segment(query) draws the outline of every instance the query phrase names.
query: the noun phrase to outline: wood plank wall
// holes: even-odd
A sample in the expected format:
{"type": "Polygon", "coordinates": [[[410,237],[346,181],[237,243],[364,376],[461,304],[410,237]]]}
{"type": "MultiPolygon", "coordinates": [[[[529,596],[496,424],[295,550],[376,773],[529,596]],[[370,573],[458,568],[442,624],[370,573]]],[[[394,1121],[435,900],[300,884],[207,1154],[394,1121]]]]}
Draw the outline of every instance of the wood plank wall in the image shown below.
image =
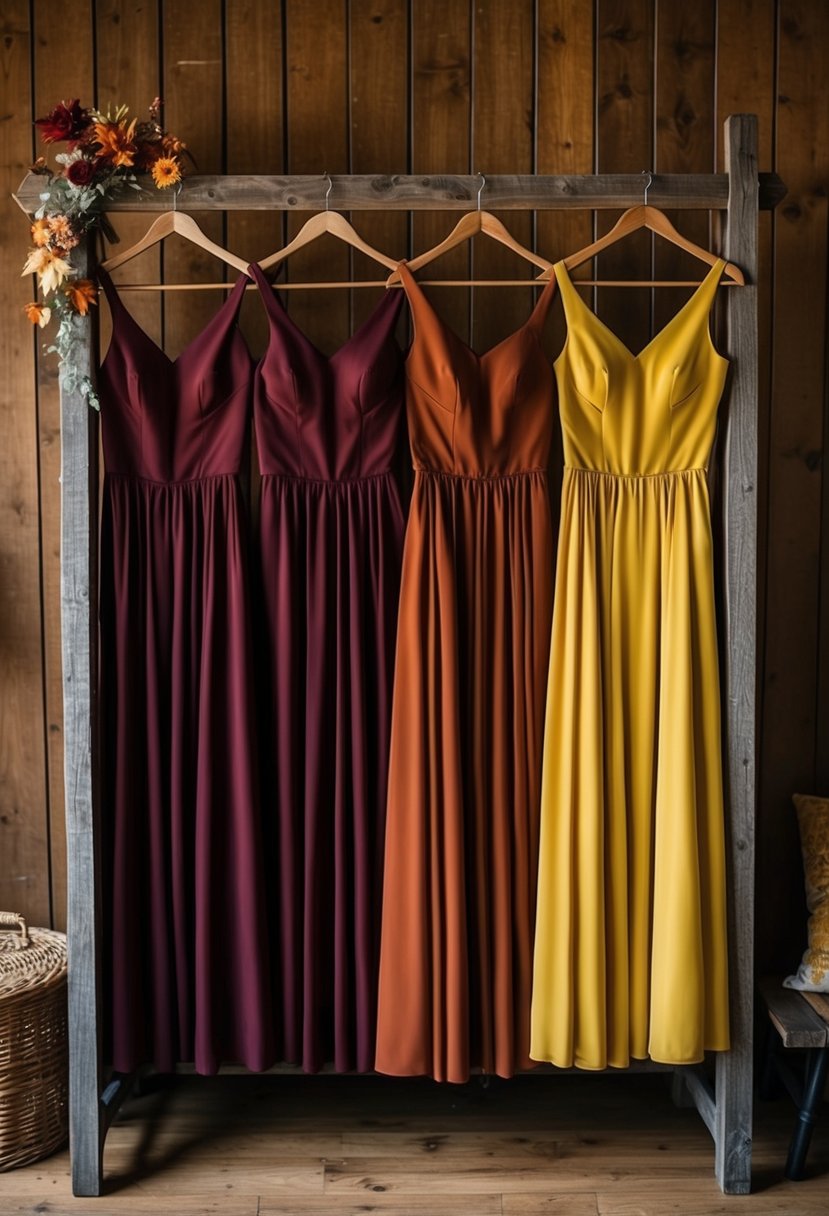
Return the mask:
{"type": "MultiPolygon", "coordinates": [[[[49,0],[12,0],[0,4],[0,170],[2,174],[0,391],[0,906],[22,910],[37,923],[63,926],[65,885],[58,590],[59,442],[55,369],[20,311],[33,289],[18,273],[27,243],[24,220],[7,198],[37,151],[30,121],[60,98],[128,103],[139,112],[158,94],[165,98],[168,125],[188,141],[201,169],[222,172],[474,172],[709,171],[722,165],[721,121],[731,111],[754,111],[760,115],[761,168],[778,170],[790,188],[778,214],[761,222],[761,690],[758,955],[761,969],[793,967],[803,939],[803,896],[791,792],[829,790],[829,475],[825,481],[827,237],[829,122],[823,81],[829,49],[829,5],[807,0],[594,0],[203,0],[76,0],[70,9],[49,0]]],[[[531,293],[520,288],[500,293],[447,290],[435,296],[448,323],[481,348],[491,345],[523,320],[531,293]]],[[[210,292],[178,297],[131,294],[128,304],[147,331],[175,355],[217,305],[210,292]]],[[[332,349],[371,308],[373,291],[292,294],[291,311],[320,347],[332,349]]],[[[678,294],[604,290],[596,301],[600,314],[636,350],[677,306],[678,294]]],[[[570,213],[505,217],[517,236],[552,257],[562,255],[609,225],[615,216],[570,213]]],[[[422,249],[447,231],[455,216],[354,216],[368,238],[394,255],[422,249]]],[[[212,233],[246,258],[260,257],[280,245],[299,218],[236,215],[205,220],[212,233]]],[[[645,235],[604,256],[606,274],[681,273],[684,266],[672,248],[651,248],[645,235]]],[[[128,267],[130,276],[200,277],[217,273],[196,251],[169,243],[128,267]]],[[[334,244],[320,244],[290,264],[290,275],[372,275],[371,265],[334,244]]],[[[499,248],[478,242],[444,259],[439,272],[513,273],[517,264],[499,248]]],[[[252,299],[245,306],[245,324],[255,349],[263,342],[262,318],[252,299]]],[[[708,216],[684,216],[679,222],[696,240],[714,239],[708,216]]],[[[134,239],[144,220],[119,218],[122,239],[134,239]]],[[[561,343],[561,320],[557,315],[550,332],[551,352],[561,343]]]]}

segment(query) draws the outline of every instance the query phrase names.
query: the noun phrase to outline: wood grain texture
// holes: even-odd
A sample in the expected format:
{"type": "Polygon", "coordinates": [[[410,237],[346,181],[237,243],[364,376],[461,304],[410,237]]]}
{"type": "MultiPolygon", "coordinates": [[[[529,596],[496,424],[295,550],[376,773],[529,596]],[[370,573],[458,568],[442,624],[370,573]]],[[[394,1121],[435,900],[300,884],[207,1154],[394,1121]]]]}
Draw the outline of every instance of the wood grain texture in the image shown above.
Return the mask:
{"type": "MultiPolygon", "coordinates": [[[[596,90],[596,139],[595,162],[597,172],[639,174],[640,189],[634,201],[642,202],[644,180],[640,172],[655,169],[652,133],[654,105],[654,8],[650,0],[598,0],[596,38],[597,71],[596,90]]],[[[647,343],[651,333],[649,292],[627,292],[607,288],[596,292],[596,312],[632,351],[638,351],[647,343]]],[[[642,268],[650,265],[650,235],[644,232],[633,235],[596,258],[598,278],[642,278],[642,268]]],[[[596,235],[602,235],[618,218],[614,213],[597,215],[596,235]]],[[[657,202],[654,193],[649,191],[649,201],[657,202]]]]}
{"type": "MultiPolygon", "coordinates": [[[[577,0],[539,0],[537,31],[538,79],[536,109],[536,172],[540,174],[589,174],[593,168],[594,76],[594,13],[592,7],[577,0]]],[[[563,210],[554,212],[536,212],[537,251],[554,263],[592,240],[593,216],[589,210],[576,211],[563,210]]],[[[554,307],[550,326],[552,351],[559,352],[564,340],[564,317],[560,307],[554,307]]]]}
{"type": "MultiPolygon", "coordinates": [[[[327,184],[324,174],[346,173],[348,169],[349,150],[346,0],[322,0],[310,6],[302,0],[284,0],[287,32],[286,64],[287,78],[287,172],[314,175],[317,181],[309,183],[315,210],[323,210],[327,184]]],[[[349,337],[350,323],[349,294],[347,289],[321,293],[291,292],[287,299],[291,316],[317,347],[330,355],[349,337]]],[[[326,235],[289,259],[284,274],[293,281],[319,280],[343,281],[349,278],[350,260],[348,246],[326,235]]],[[[288,216],[287,239],[295,235],[305,218],[288,216]]],[[[332,189],[329,204],[334,211],[347,209],[339,195],[332,189]]]]}
{"type": "MultiPolygon", "coordinates": [[[[408,25],[409,9],[408,0],[352,0],[349,9],[350,172],[359,174],[405,172],[408,168],[408,25]]],[[[353,211],[351,221],[368,243],[395,259],[406,257],[408,253],[408,216],[404,214],[353,211]]],[[[350,326],[352,333],[365,320],[376,305],[381,292],[365,290],[352,291],[350,302],[350,326]]],[[[387,273],[381,265],[354,251],[351,260],[351,276],[358,279],[384,279],[387,273]]]]}
{"type": "MultiPolygon", "coordinates": [[[[532,0],[491,0],[474,8],[474,56],[475,88],[472,100],[473,139],[471,167],[485,177],[505,171],[531,173],[534,167],[534,100],[533,96],[534,8],[532,0]]],[[[538,289],[506,288],[481,288],[472,292],[471,346],[478,351],[486,351],[521,326],[538,296],[538,289]]],[[[538,272],[532,265],[489,238],[478,236],[471,241],[472,277],[492,279],[507,278],[534,278],[538,272]]],[[[533,240],[531,213],[501,216],[514,238],[529,248],[533,240]]],[[[491,204],[485,184],[481,194],[481,207],[498,212],[491,204]]]]}
{"type": "MultiPolygon", "coordinates": [[[[224,147],[216,132],[222,132],[224,117],[223,66],[223,6],[220,0],[199,0],[198,19],[193,21],[192,0],[165,0],[162,9],[164,123],[175,133],[181,133],[201,172],[216,173],[224,170],[224,147]]],[[[200,292],[183,296],[176,292],[163,298],[163,343],[165,352],[173,359],[203,329],[226,297],[223,292],[200,292]]],[[[198,281],[213,282],[237,278],[236,271],[192,244],[173,235],[161,244],[163,276],[170,281],[198,281]]],[[[207,236],[222,246],[225,240],[223,215],[206,213],[194,216],[207,236]]],[[[171,205],[174,198],[167,194],[166,202],[171,205]]]]}
{"type": "Polygon", "coordinates": [[[727,355],[732,361],[732,377],[725,409],[722,458],[724,627],[721,631],[724,680],[724,765],[728,899],[729,979],[731,1051],[716,1056],[715,1171],[725,1193],[747,1194],[751,1186],[754,948],[754,908],[757,739],[756,735],[757,461],[757,303],[755,283],[757,271],[757,125],[755,116],[737,115],[726,120],[726,157],[731,187],[725,234],[724,255],[744,269],[747,285],[727,296],[727,355]]]}
{"type": "Polygon", "coordinates": [[[8,98],[0,131],[0,181],[4,186],[0,230],[0,263],[7,313],[0,337],[0,364],[4,371],[0,388],[0,426],[4,438],[0,450],[0,620],[2,624],[0,671],[0,907],[22,912],[35,924],[50,924],[49,840],[41,644],[42,628],[39,565],[38,424],[35,388],[35,343],[42,340],[41,331],[33,330],[21,309],[33,297],[34,277],[21,278],[20,269],[28,243],[26,225],[19,222],[9,196],[15,178],[27,168],[32,158],[32,118],[29,95],[30,29],[28,4],[19,2],[4,5],[0,19],[0,66],[8,98]]]}
{"type": "MultiPolygon", "coordinates": [[[[225,169],[228,174],[253,174],[265,168],[272,173],[282,173],[284,149],[282,10],[281,0],[267,6],[252,0],[225,5],[224,55],[225,59],[225,122],[226,138],[225,169]]],[[[226,219],[226,244],[232,252],[249,261],[260,260],[284,245],[284,219],[282,215],[261,214],[254,212],[230,212],[226,219]]],[[[257,357],[264,349],[267,332],[266,316],[255,293],[247,292],[239,315],[242,329],[252,351],[257,357]]]]}
{"type": "MultiPolygon", "coordinates": [[[[97,754],[98,684],[97,679],[98,417],[78,391],[68,389],[62,368],[60,386],[61,424],[61,608],[64,709],[64,761],[68,850],[67,909],[70,1091],[73,1193],[90,1196],[100,1194],[103,1121],[101,1102],[101,1027],[100,980],[101,952],[99,824],[97,754]]],[[[94,376],[93,338],[91,322],[77,348],[77,369],[81,375],[94,376]]],[[[80,246],[73,258],[83,276],[89,265],[87,250],[80,246]]]]}
{"type": "MultiPolygon", "coordinates": [[[[96,23],[95,42],[98,107],[105,111],[109,105],[127,104],[134,116],[141,114],[161,91],[161,66],[159,58],[157,6],[138,0],[97,0],[94,11],[96,23]]],[[[155,293],[141,293],[130,297],[128,307],[138,323],[156,343],[163,342],[161,300],[155,293]]],[[[155,247],[126,265],[114,274],[116,282],[158,282],[161,265],[160,249],[155,247]]],[[[149,225],[147,215],[118,216],[114,223],[122,247],[127,247],[139,239],[149,225]]],[[[100,316],[101,352],[105,353],[110,331],[109,307],[102,303],[100,316]]],[[[169,207],[169,197],[152,188],[153,202],[160,209],[169,207]]]]}
{"type": "MultiPolygon", "coordinates": [[[[773,140],[775,107],[774,80],[775,63],[768,50],[776,41],[776,0],[717,0],[717,121],[718,171],[723,165],[723,123],[729,114],[749,109],[758,115],[758,163],[764,167],[773,164],[773,140]]],[[[771,366],[773,339],[773,250],[772,246],[773,214],[761,212],[758,229],[757,299],[758,303],[758,384],[757,573],[757,674],[758,688],[762,690],[765,659],[765,597],[768,512],[768,475],[771,398],[771,366]]],[[[756,966],[762,972],[770,967],[762,934],[756,942],[756,966]]],[[[758,756],[756,777],[758,806],[761,802],[766,757],[762,749],[758,756]]],[[[757,706],[757,737],[762,739],[763,699],[759,694],[757,706]]],[[[760,868],[760,882],[763,889],[769,888],[760,868]]]]}
{"type": "MultiPolygon", "coordinates": [[[[471,127],[472,43],[469,5],[463,0],[419,0],[412,9],[411,159],[410,171],[414,174],[434,175],[471,173],[471,127]]],[[[448,289],[442,293],[439,302],[441,319],[464,341],[470,342],[470,292],[465,289],[448,289]]],[[[412,222],[412,252],[419,254],[436,245],[451,229],[456,217],[415,213],[412,222]]],[[[428,271],[429,278],[468,278],[470,246],[465,243],[430,265],[428,271]]],[[[475,197],[480,178],[474,176],[464,190],[467,208],[475,197]]]]}
{"type": "Polygon", "coordinates": [[[783,988],[778,981],[761,985],[762,998],[770,1018],[785,1048],[823,1048],[829,1043],[829,1027],[826,1022],[801,993],[783,988]]]}
{"type": "Polygon", "coordinates": [[[829,195],[829,111],[823,98],[825,49],[829,44],[829,6],[780,0],[777,130],[777,168],[786,175],[789,193],[776,218],[773,377],[769,459],[763,735],[760,868],[775,895],[758,903],[758,932],[763,944],[764,970],[792,971],[804,943],[805,908],[802,895],[798,833],[790,795],[815,792],[817,708],[816,658],[818,654],[821,506],[823,493],[827,251],[827,199],[829,195]]]}
{"type": "MultiPolygon", "coordinates": [[[[678,5],[670,0],[656,0],[656,144],[654,156],[655,170],[664,173],[710,173],[714,170],[716,138],[714,126],[716,14],[714,0],[698,0],[692,5],[678,5]]],[[[701,277],[702,264],[667,241],[656,239],[653,250],[653,267],[657,277],[674,278],[701,277]]],[[[705,248],[712,247],[709,218],[705,212],[683,215],[668,211],[668,215],[686,237],[705,248]]],[[[688,292],[666,289],[653,292],[652,305],[653,329],[660,330],[688,298],[688,292]]]]}
{"type": "MultiPolygon", "coordinates": [[[[60,592],[60,406],[57,358],[40,354],[37,363],[41,576],[43,611],[43,671],[49,822],[49,838],[52,926],[65,931],[66,923],[66,828],[64,810],[63,757],[63,697],[61,655],[60,592]]],[[[91,1],[80,0],[74,5],[72,21],[57,29],[53,19],[53,6],[46,0],[36,0],[32,6],[33,32],[34,109],[38,116],[50,112],[57,99],[78,95],[85,105],[92,102],[94,75],[91,1]]]]}

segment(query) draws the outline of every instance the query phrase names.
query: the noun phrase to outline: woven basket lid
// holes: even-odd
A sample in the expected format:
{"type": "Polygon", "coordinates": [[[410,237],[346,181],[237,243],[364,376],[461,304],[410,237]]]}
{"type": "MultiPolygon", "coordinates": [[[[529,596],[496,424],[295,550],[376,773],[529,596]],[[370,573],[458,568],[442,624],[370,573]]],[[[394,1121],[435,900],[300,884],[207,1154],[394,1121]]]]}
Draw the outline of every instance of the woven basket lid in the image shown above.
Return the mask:
{"type": "Polygon", "coordinates": [[[18,914],[0,912],[0,1001],[63,979],[66,973],[67,961],[65,935],[55,931],[38,928],[28,929],[24,918],[18,914]]]}

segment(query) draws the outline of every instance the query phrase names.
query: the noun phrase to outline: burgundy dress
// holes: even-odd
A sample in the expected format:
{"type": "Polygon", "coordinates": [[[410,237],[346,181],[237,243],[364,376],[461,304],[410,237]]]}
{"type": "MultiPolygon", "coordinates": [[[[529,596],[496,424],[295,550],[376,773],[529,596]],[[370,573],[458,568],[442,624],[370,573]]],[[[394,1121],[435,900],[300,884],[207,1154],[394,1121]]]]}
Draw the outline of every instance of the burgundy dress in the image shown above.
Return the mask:
{"type": "Polygon", "coordinates": [[[168,1071],[179,1061],[194,1061],[198,1072],[214,1072],[223,1058],[260,1070],[273,1060],[258,807],[245,509],[238,478],[250,415],[254,367],[236,322],[247,279],[243,275],[205,330],[173,361],[141,330],[120,300],[107,273],[99,271],[112,313],[112,340],[99,375],[105,469],[101,563],[104,870],[107,886],[108,973],[105,978],[113,1066],[125,1072],[146,1061],[168,1071]]]}
{"type": "Polygon", "coordinates": [[[253,267],[269,317],[270,343],[258,370],[254,412],[262,478],[260,548],[268,659],[269,740],[265,747],[267,795],[262,810],[271,832],[270,857],[277,1053],[313,1072],[332,1060],[337,1070],[371,1070],[374,1064],[377,978],[391,696],[404,519],[392,465],[400,438],[404,396],[401,352],[392,336],[404,293],[389,290],[366,322],[341,349],[328,359],[297,329],[258,267],[253,267]]]}

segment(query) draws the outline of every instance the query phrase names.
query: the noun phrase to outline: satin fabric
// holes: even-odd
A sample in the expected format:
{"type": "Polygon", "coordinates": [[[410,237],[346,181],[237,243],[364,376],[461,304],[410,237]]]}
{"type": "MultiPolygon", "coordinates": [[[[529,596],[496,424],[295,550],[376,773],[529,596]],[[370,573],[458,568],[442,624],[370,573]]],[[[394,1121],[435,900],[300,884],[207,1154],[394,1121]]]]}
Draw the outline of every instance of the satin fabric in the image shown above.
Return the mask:
{"type": "Polygon", "coordinates": [[[680,1065],[701,1061],[704,1050],[729,1046],[723,807],[718,666],[709,499],[706,474],[728,362],[712,347],[708,317],[725,262],[719,259],[687,304],[636,356],[583,303],[561,262],[555,268],[567,319],[567,341],[556,365],[565,458],[545,734],[540,858],[532,1015],[532,1057],[564,1067],[625,1067],[633,1057],[680,1065]]]}
{"type": "Polygon", "coordinates": [[[258,267],[253,267],[269,318],[269,345],[256,375],[255,422],[262,481],[258,540],[263,607],[265,815],[274,966],[277,1054],[313,1073],[330,1061],[339,1072],[374,1068],[377,980],[392,680],[404,519],[393,466],[401,436],[404,400],[402,354],[393,336],[403,293],[388,291],[363,326],[329,359],[295,325],[258,267]]]}
{"type": "Polygon", "coordinates": [[[169,1072],[180,1061],[194,1061],[198,1072],[213,1073],[224,1058],[259,1070],[273,1061],[256,766],[246,515],[238,476],[250,417],[254,367],[236,322],[247,278],[242,276],[208,327],[173,361],[134,322],[105,271],[98,271],[112,312],[112,339],[99,375],[104,461],[100,581],[105,960],[104,984],[113,1067],[126,1073],[145,1062],[169,1072]]]}
{"type": "Polygon", "coordinates": [[[407,405],[415,481],[405,540],[393,703],[376,1068],[394,1075],[426,1074],[440,1080],[464,1082],[473,1066],[505,1077],[528,1065],[532,934],[534,917],[544,698],[552,601],[552,535],[546,471],[552,428],[553,375],[538,336],[556,285],[549,283],[525,326],[480,357],[441,323],[404,263],[400,269],[414,320],[414,339],[407,361],[407,405]]]}

